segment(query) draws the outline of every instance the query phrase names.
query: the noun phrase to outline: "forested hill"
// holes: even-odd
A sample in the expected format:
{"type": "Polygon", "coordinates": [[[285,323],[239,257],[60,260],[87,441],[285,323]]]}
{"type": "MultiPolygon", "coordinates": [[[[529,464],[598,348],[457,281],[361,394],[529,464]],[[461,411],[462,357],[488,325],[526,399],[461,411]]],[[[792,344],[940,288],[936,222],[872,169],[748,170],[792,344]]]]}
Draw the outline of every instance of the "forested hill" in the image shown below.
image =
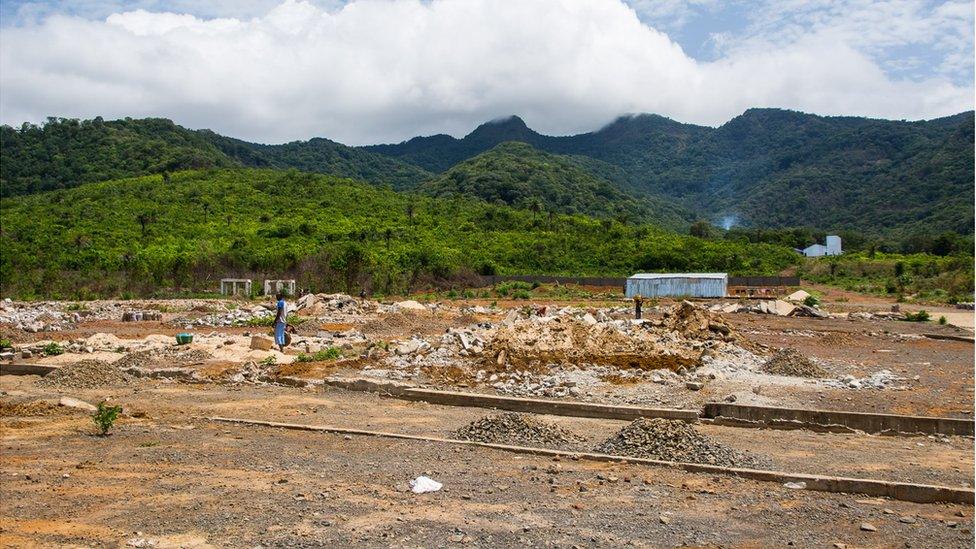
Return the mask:
{"type": "Polygon", "coordinates": [[[808,226],[825,230],[851,229],[877,235],[901,236],[919,231],[934,235],[947,230],[970,235],[973,227],[974,173],[973,111],[935,120],[912,122],[846,117],[825,117],[778,109],[751,109],[718,128],[682,124],[654,114],[622,117],[598,131],[567,137],[549,137],[530,130],[517,116],[488,123],[461,139],[443,135],[415,138],[399,144],[366,147],[371,151],[396,157],[433,171],[480,153],[504,141],[519,140],[551,153],[587,156],[616,166],[622,171],[621,186],[675,200],[716,222],[728,217],[746,225],[765,227],[808,226]]]}
{"type": "Polygon", "coordinates": [[[607,180],[592,173],[600,170],[595,165],[598,161],[587,158],[577,158],[540,152],[528,144],[516,142],[505,142],[485,152],[457,164],[438,177],[421,185],[418,190],[426,194],[439,197],[462,196],[474,197],[488,202],[514,206],[539,212],[544,211],[573,214],[577,213],[602,218],[626,219],[637,222],[650,222],[670,228],[682,228],[694,221],[694,214],[666,202],[646,197],[636,197],[623,192],[607,180]]]}
{"type": "Polygon", "coordinates": [[[474,272],[508,274],[626,275],[644,270],[709,271],[772,275],[797,262],[796,253],[784,246],[701,239],[662,230],[656,227],[576,215],[547,215],[477,200],[441,199],[375,187],[362,182],[288,170],[224,169],[172,172],[165,183],[160,175],[86,184],[75,188],[6,198],[0,204],[3,229],[0,233],[0,284],[6,297],[90,298],[94,296],[147,295],[164,288],[210,290],[220,278],[237,274],[257,278],[296,278],[300,287],[356,293],[362,288],[387,294],[428,287],[433,282],[463,278],[474,272]]]}
{"type": "Polygon", "coordinates": [[[71,187],[84,183],[188,169],[231,167],[235,166],[291,168],[365,180],[377,185],[388,184],[396,188],[412,187],[433,176],[421,168],[396,159],[322,139],[276,145],[260,145],[222,136],[207,130],[197,131],[186,129],[166,119],[128,119],[108,121],[97,118],[93,120],[51,119],[41,126],[25,125],[17,129],[0,125],[0,196],[11,196],[71,187]]]}

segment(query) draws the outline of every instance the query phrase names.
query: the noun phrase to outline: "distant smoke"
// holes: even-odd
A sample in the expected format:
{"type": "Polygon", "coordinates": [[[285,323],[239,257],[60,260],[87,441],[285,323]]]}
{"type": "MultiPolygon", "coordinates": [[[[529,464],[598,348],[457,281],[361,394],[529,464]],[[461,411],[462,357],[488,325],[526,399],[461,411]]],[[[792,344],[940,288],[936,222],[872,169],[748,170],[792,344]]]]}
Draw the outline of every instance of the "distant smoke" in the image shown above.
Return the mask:
{"type": "Polygon", "coordinates": [[[733,215],[729,215],[722,218],[719,224],[724,230],[730,230],[733,226],[738,225],[738,216],[734,214],[733,215]]]}

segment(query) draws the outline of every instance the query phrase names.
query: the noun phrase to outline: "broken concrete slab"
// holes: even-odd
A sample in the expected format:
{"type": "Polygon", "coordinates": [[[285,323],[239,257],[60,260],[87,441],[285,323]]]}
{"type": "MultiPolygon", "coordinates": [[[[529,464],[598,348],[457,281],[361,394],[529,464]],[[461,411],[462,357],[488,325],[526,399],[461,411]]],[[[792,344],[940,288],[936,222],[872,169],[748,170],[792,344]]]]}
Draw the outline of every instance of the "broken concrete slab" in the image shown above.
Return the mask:
{"type": "Polygon", "coordinates": [[[84,410],[90,412],[96,412],[97,407],[89,403],[72,397],[62,396],[60,399],[58,404],[61,406],[84,410]]]}

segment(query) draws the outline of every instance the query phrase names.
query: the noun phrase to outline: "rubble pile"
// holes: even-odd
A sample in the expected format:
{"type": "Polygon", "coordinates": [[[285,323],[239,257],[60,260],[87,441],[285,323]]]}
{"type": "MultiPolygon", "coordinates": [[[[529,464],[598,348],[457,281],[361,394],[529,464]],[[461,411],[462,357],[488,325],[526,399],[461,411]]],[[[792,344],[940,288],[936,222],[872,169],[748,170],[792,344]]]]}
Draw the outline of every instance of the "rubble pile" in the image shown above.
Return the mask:
{"type": "Polygon", "coordinates": [[[769,374],[798,377],[821,378],[827,377],[828,373],[803,355],[795,349],[791,348],[785,348],[779,350],[768,360],[762,365],[761,370],[769,374]]]}
{"type": "Polygon", "coordinates": [[[781,316],[802,317],[829,318],[829,314],[816,308],[808,306],[802,303],[793,303],[778,299],[764,299],[752,304],[744,303],[714,304],[709,310],[716,312],[729,313],[747,313],[770,314],[781,316]]]}
{"type": "Polygon", "coordinates": [[[495,443],[525,446],[561,447],[577,445],[586,441],[586,438],[563,428],[555,424],[543,421],[521,414],[508,412],[484,417],[469,424],[454,432],[453,436],[458,439],[489,443],[495,443]]]}
{"type": "Polygon", "coordinates": [[[698,306],[688,301],[683,301],[663,313],[663,325],[670,331],[677,332],[684,338],[703,340],[710,340],[714,339],[731,341],[736,338],[730,327],[717,315],[707,309],[698,306]]]}
{"type": "Polygon", "coordinates": [[[767,460],[745,453],[737,451],[730,447],[713,441],[696,430],[691,424],[678,420],[671,420],[660,418],[638,418],[605,441],[595,449],[596,452],[614,455],[621,455],[659,460],[724,466],[757,468],[768,464],[767,460]]]}
{"type": "Polygon", "coordinates": [[[81,321],[81,315],[77,312],[65,312],[59,309],[56,305],[43,302],[26,304],[15,304],[8,300],[4,300],[0,307],[0,323],[11,324],[17,329],[32,333],[41,332],[54,332],[61,331],[81,321]]]}
{"type": "Polygon", "coordinates": [[[39,381],[39,385],[48,387],[82,389],[89,388],[97,388],[108,385],[122,384],[127,382],[131,379],[115,365],[96,360],[81,360],[81,361],[62,367],[48,374],[39,381]]]}
{"type": "Polygon", "coordinates": [[[899,386],[891,387],[895,382],[907,380],[905,378],[896,376],[890,371],[885,369],[863,378],[858,378],[852,375],[847,375],[841,378],[834,380],[827,381],[826,384],[831,387],[839,388],[860,389],[875,389],[898,388],[904,388],[899,386]]]}
{"type": "Polygon", "coordinates": [[[500,326],[488,340],[483,355],[484,362],[506,369],[553,364],[592,364],[651,370],[664,368],[674,370],[696,368],[699,364],[703,347],[697,342],[688,343],[680,338],[654,332],[644,327],[650,323],[634,323],[622,320],[601,322],[588,313],[579,317],[568,315],[519,317],[500,326]]]}
{"type": "Polygon", "coordinates": [[[200,349],[190,349],[171,346],[132,352],[128,353],[112,364],[116,368],[125,370],[129,369],[148,370],[163,368],[184,367],[191,364],[201,363],[212,358],[212,354],[200,349]]]}
{"type": "Polygon", "coordinates": [[[306,316],[316,316],[339,313],[350,316],[365,314],[376,310],[376,303],[368,300],[355,298],[346,294],[336,293],[338,294],[307,294],[297,299],[293,311],[306,316]]]}

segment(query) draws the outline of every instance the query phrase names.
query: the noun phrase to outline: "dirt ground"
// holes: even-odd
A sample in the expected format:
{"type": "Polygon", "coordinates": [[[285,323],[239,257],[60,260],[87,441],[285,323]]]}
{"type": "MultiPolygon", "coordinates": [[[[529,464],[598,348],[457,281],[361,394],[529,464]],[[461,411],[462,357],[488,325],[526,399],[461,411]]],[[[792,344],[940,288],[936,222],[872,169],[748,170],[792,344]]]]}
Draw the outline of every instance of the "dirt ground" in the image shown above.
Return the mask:
{"type": "MultiPolygon", "coordinates": [[[[686,473],[668,468],[562,460],[439,443],[295,431],[212,422],[214,415],[445,437],[490,410],[440,406],[318,386],[302,388],[275,385],[285,375],[316,381],[328,376],[381,376],[416,370],[407,381],[427,386],[494,394],[493,385],[473,374],[486,363],[467,349],[438,357],[436,351],[400,350],[406,344],[432,344],[478,326],[499,325],[512,311],[577,306],[597,316],[615,314],[618,321],[626,302],[603,298],[590,302],[454,301],[416,313],[389,310],[356,316],[345,309],[320,316],[304,326],[303,333],[344,349],[343,359],[293,362],[302,349],[279,353],[249,349],[250,335],[263,334],[267,328],[193,326],[200,337],[184,349],[213,351],[215,358],[184,366],[195,381],[139,378],[123,384],[80,389],[45,386],[38,376],[0,375],[0,546],[132,546],[136,547],[341,546],[636,546],[749,547],[785,545],[831,547],[973,547],[973,506],[909,503],[854,495],[817,493],[731,477],[686,473]],[[108,398],[126,411],[109,437],[94,436],[89,413],[56,405],[63,395],[94,403],[108,398]],[[445,484],[440,493],[411,494],[407,482],[423,473],[445,484]],[[277,357],[277,365],[255,366],[264,354],[277,357]]],[[[886,369],[898,380],[881,388],[851,389],[823,379],[787,378],[731,368],[693,390],[673,371],[665,381],[608,374],[566,399],[695,409],[708,401],[731,400],[744,404],[973,418],[974,343],[928,336],[973,337],[963,311],[957,326],[875,319],[799,318],[747,313],[726,314],[722,320],[743,347],[762,354],[788,346],[814,361],[833,378],[865,378],[886,369]]],[[[767,459],[774,470],[973,488],[974,440],[964,437],[901,437],[767,430],[700,425],[699,431],[718,442],[767,459]]],[[[112,318],[86,319],[61,331],[30,333],[0,324],[0,335],[20,347],[46,340],[73,341],[110,333],[127,344],[186,331],[172,319],[192,317],[191,312],[164,313],[164,322],[121,322],[112,318]]],[[[627,422],[560,417],[543,417],[584,437],[573,450],[591,450],[627,422]]],[[[888,311],[891,304],[880,298],[827,292],[825,311],[888,311]]],[[[84,358],[116,359],[125,353],[112,349],[18,360],[67,366],[84,358]]],[[[661,311],[649,307],[647,319],[661,321],[661,311]]],[[[716,342],[692,342],[698,350],[716,342]]]]}
{"type": "MultiPolygon", "coordinates": [[[[973,543],[973,508],[959,505],[925,505],[856,496],[791,490],[776,484],[633,465],[605,464],[513,454],[495,450],[361,436],[348,436],[216,423],[204,419],[212,414],[442,436],[485,414],[486,410],[436,406],[338,390],[197,385],[143,381],[137,384],[72,391],[72,395],[92,401],[109,397],[130,412],[108,437],[93,436],[87,415],[58,408],[42,416],[3,417],[0,538],[5,546],[57,545],[262,546],[358,545],[375,546],[599,546],[830,546],[835,543],[859,546],[971,547],[973,543]],[[424,473],[445,485],[439,493],[418,495],[407,491],[408,480],[424,473]],[[875,533],[860,529],[864,521],[876,527],[875,533]]],[[[972,486],[972,441],[954,437],[941,442],[915,437],[876,437],[780,431],[703,427],[705,433],[741,449],[764,453],[778,468],[972,486]]],[[[59,394],[36,386],[36,376],[1,377],[4,401],[54,399],[59,394]]],[[[548,418],[597,442],[624,423],[570,418],[548,418]]]]}

